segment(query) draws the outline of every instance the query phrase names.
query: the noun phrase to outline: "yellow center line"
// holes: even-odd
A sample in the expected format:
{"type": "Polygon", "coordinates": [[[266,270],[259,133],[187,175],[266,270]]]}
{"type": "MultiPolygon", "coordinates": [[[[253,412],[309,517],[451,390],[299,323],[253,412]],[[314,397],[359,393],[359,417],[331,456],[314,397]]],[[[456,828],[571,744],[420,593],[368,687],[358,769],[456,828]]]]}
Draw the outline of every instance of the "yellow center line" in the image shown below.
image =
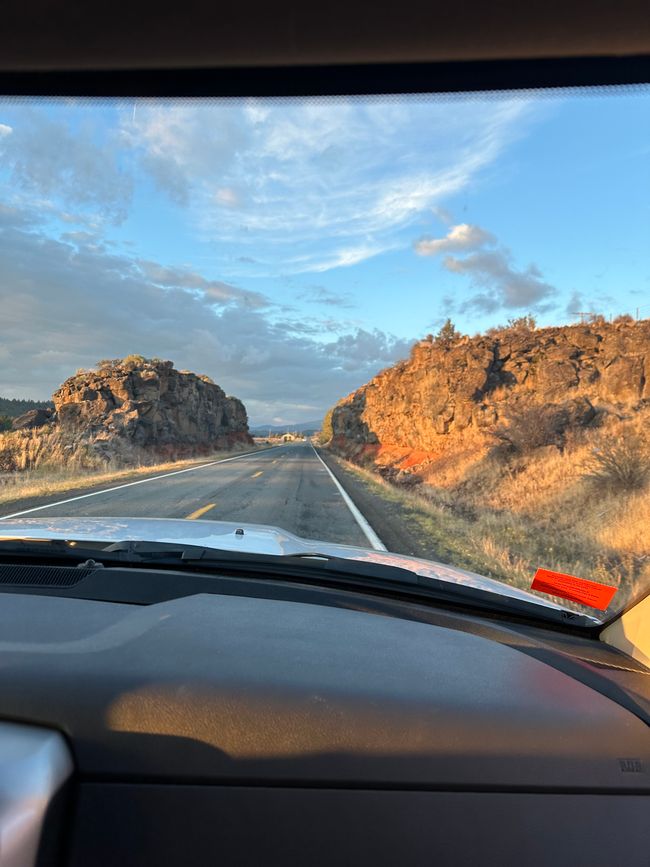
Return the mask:
{"type": "Polygon", "coordinates": [[[199,518],[215,507],[216,503],[212,503],[198,509],[186,516],[186,519],[194,520],[199,518]]]}
{"type": "Polygon", "coordinates": [[[263,471],[258,471],[258,472],[252,475],[251,478],[256,478],[262,475],[263,473],[263,471]]]}

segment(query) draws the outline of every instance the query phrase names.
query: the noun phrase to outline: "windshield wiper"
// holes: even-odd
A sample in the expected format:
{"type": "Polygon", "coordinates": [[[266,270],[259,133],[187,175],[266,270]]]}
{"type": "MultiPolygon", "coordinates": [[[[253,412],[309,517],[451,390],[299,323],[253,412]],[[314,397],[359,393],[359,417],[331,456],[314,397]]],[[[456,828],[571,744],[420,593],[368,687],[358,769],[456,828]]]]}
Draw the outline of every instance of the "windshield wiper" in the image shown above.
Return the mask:
{"type": "MultiPolygon", "coordinates": [[[[498,614],[547,620],[564,626],[594,628],[599,623],[586,615],[462,584],[421,575],[402,567],[365,560],[338,557],[316,552],[277,555],[215,549],[191,544],[126,540],[113,543],[91,541],[0,539],[0,562],[8,557],[15,561],[16,555],[45,565],[60,560],[67,565],[96,569],[119,566],[148,569],[170,569],[205,574],[210,579],[228,576],[265,580],[293,581],[392,594],[399,592],[407,596],[464,608],[468,607],[498,614]]],[[[205,592],[211,592],[215,585],[207,585],[205,592]]]]}

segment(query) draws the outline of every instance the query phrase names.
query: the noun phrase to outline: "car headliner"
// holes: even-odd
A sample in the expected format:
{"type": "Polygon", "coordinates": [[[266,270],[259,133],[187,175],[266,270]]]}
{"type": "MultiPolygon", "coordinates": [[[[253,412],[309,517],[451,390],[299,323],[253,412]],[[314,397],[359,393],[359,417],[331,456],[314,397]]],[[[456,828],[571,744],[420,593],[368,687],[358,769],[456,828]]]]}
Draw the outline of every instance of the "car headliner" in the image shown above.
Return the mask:
{"type": "Polygon", "coordinates": [[[366,0],[312,4],[299,0],[250,0],[246,3],[207,3],[203,0],[187,0],[182,5],[158,3],[153,0],[119,0],[89,4],[76,0],[54,3],[50,0],[5,0],[0,38],[0,71],[99,69],[139,69],[217,67],[250,67],[335,64],[402,63],[537,58],[621,57],[633,55],[650,55],[650,18],[645,0],[548,0],[534,5],[512,0],[490,3],[479,0],[444,3],[433,0],[407,0],[398,4],[380,4],[366,0]]]}

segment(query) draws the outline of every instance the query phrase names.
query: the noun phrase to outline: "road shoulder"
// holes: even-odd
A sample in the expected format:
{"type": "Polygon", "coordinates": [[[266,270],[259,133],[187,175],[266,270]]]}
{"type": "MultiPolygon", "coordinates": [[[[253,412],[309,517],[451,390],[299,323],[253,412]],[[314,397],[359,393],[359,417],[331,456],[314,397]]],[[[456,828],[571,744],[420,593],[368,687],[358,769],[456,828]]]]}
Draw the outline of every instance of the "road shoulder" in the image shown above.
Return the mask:
{"type": "Polygon", "coordinates": [[[377,481],[367,479],[348,467],[345,462],[324,448],[317,448],[317,452],[359,509],[388,550],[393,552],[435,560],[442,560],[427,531],[421,510],[402,502],[397,492],[377,481]]]}

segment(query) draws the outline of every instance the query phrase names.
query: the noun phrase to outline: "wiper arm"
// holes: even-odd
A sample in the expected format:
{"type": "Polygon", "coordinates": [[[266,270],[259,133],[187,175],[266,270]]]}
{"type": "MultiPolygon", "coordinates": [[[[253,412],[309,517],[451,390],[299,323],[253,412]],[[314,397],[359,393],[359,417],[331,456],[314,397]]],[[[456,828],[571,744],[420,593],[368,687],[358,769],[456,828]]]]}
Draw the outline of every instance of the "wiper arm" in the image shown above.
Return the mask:
{"type": "Polygon", "coordinates": [[[409,596],[464,608],[468,607],[506,616],[541,618],[565,625],[593,628],[597,623],[586,615],[560,608],[552,608],[503,594],[417,574],[410,570],[369,560],[336,557],[317,552],[277,555],[215,549],[192,544],[127,540],[114,543],[66,540],[30,540],[0,540],[0,555],[17,553],[47,561],[56,560],[75,561],[78,566],[105,566],[126,565],[136,568],[170,568],[176,571],[208,572],[211,579],[220,577],[218,573],[260,580],[268,579],[301,581],[306,583],[335,585],[357,590],[364,589],[394,594],[401,589],[409,596]]]}
{"type": "Polygon", "coordinates": [[[260,569],[278,576],[292,572],[309,573],[327,573],[359,577],[376,578],[412,585],[427,584],[429,580],[400,567],[315,553],[302,553],[279,555],[215,549],[198,545],[128,540],[112,543],[66,540],[0,539],[0,557],[9,554],[70,561],[77,561],[78,565],[85,565],[89,559],[97,565],[129,564],[135,566],[209,567],[242,571],[254,571],[259,578],[260,569]]]}
{"type": "Polygon", "coordinates": [[[109,545],[104,551],[110,555],[125,554],[134,564],[220,568],[254,572],[259,578],[259,571],[263,570],[276,576],[297,573],[297,577],[325,574],[359,578],[378,579],[410,585],[428,585],[428,579],[404,568],[367,561],[338,557],[316,552],[306,552],[278,555],[216,549],[188,544],[125,541],[109,545]]]}

